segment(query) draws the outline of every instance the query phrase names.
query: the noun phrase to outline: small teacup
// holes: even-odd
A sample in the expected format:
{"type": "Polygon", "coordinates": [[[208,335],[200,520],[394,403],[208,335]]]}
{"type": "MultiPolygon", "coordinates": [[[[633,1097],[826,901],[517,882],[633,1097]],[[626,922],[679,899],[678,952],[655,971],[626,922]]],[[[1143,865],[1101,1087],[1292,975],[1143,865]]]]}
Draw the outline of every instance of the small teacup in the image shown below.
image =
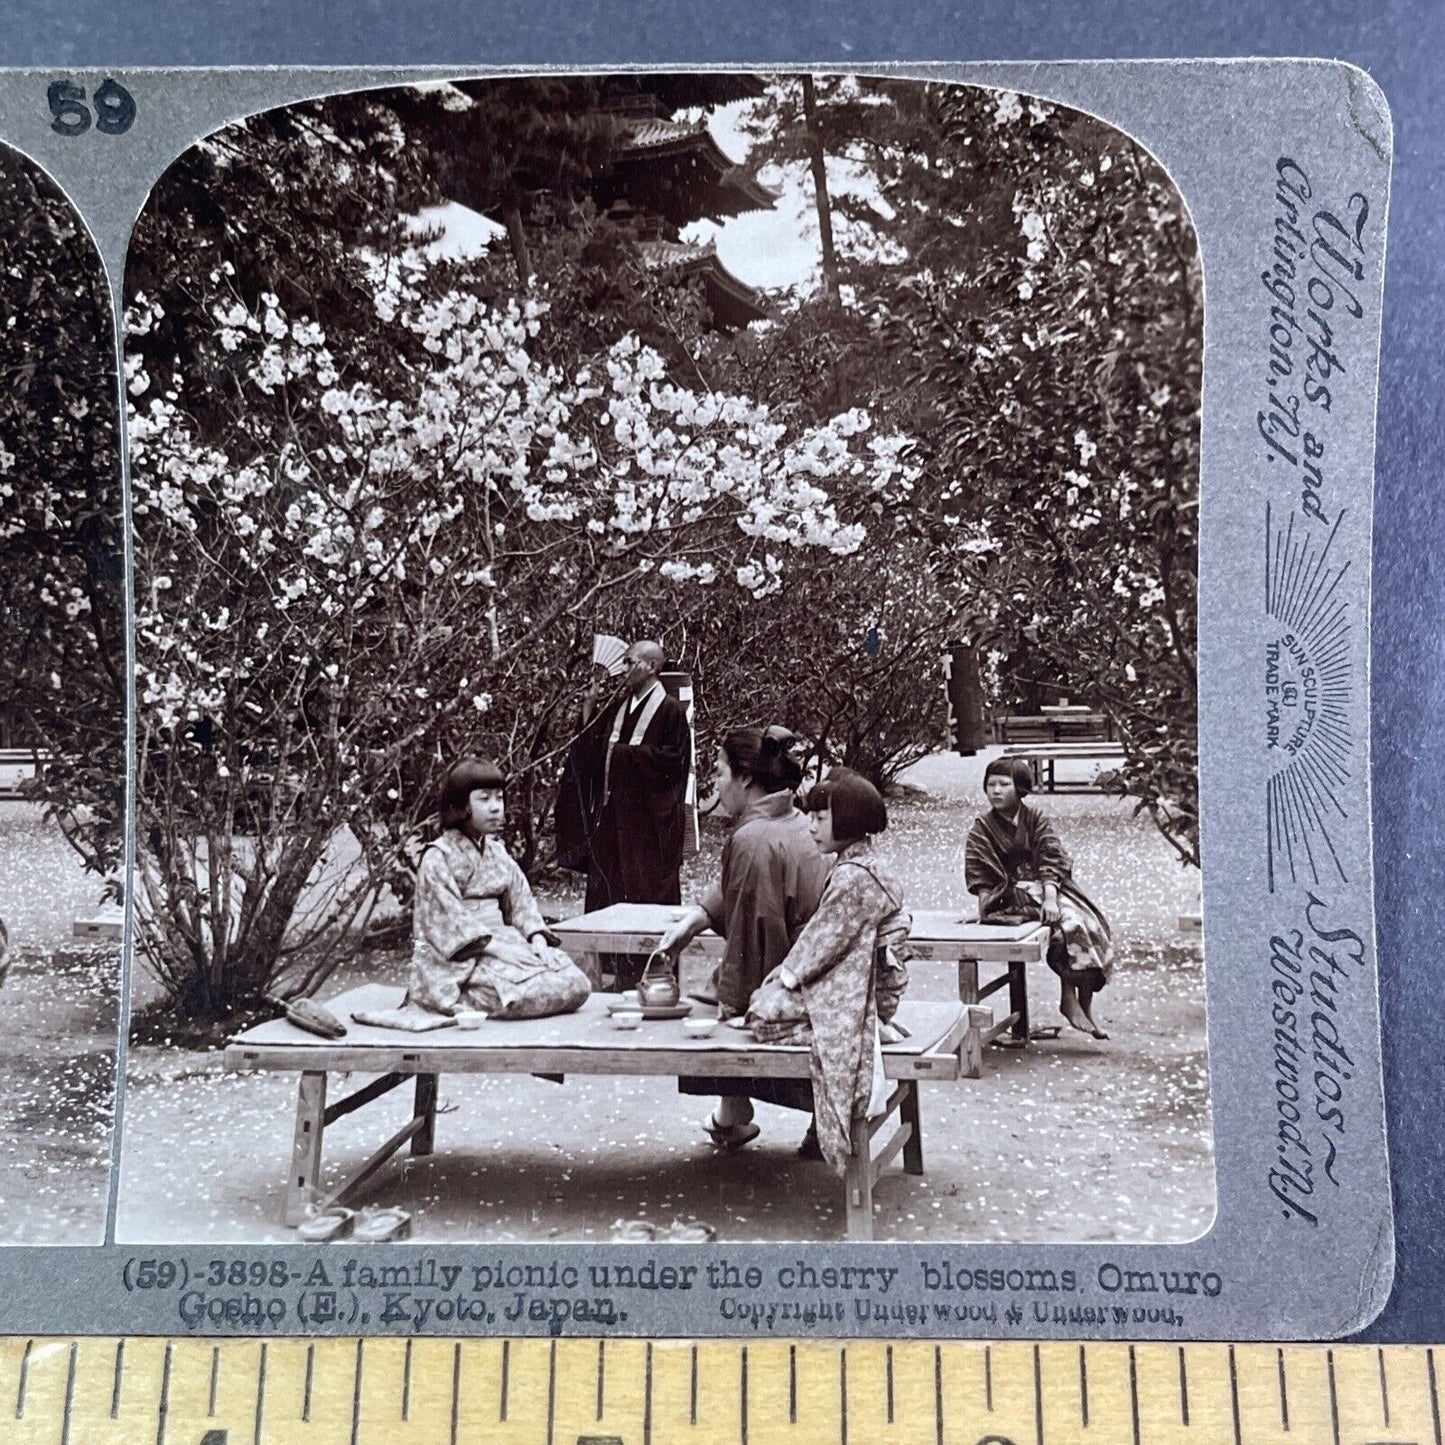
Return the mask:
{"type": "Polygon", "coordinates": [[[470,1031],[478,1029],[489,1016],[485,1010],[459,1010],[454,1016],[456,1026],[460,1029],[470,1031]]]}
{"type": "Polygon", "coordinates": [[[640,1010],[622,1010],[612,1014],[612,1020],[614,1027],[623,1030],[635,1030],[639,1028],[643,1020],[643,1016],[640,1010]]]}

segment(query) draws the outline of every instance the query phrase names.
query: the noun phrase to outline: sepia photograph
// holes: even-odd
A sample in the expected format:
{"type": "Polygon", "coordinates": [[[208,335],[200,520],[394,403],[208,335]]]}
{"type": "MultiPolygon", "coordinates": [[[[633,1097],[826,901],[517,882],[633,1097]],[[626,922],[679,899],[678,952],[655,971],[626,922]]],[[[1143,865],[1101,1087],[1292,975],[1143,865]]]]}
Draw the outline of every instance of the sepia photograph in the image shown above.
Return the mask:
{"type": "MultiPolygon", "coordinates": [[[[451,80],[332,96],[261,113],[206,137],[169,167],[138,220],[125,269],[125,371],[135,574],[134,953],[117,1239],[161,1243],[651,1241],[1183,1242],[1205,1234],[1215,1214],[1200,871],[1196,621],[1203,294],[1194,228],[1174,181],[1136,140],[1089,114],[1014,91],[903,79],[710,72],[451,80]]],[[[6,708],[41,790],[15,808],[16,843],[75,852],[79,894],[113,863],[100,782],[63,773],[76,742],[6,708]]],[[[48,640],[24,686],[89,699],[110,684],[89,602],[83,644],[48,640]]]]}
{"type": "Polygon", "coordinates": [[[119,1034],[125,813],[126,657],[122,507],[113,319],[101,260],[77,212],[41,168],[7,147],[0,147],[0,358],[5,380],[0,392],[0,1245],[98,1245],[105,1235],[119,1034]]]}

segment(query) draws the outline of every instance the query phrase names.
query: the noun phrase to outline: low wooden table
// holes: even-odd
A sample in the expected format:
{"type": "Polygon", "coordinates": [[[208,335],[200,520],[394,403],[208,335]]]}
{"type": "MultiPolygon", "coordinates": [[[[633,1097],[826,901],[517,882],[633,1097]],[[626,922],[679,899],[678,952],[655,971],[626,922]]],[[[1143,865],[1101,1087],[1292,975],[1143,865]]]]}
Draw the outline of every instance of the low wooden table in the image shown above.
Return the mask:
{"type": "MultiPolygon", "coordinates": [[[[351,1012],[392,1009],[401,1002],[403,990],[385,985],[363,985],[324,1002],[347,1026],[347,1036],[332,1042],[307,1033],[282,1019],[256,1026],[226,1044],[225,1066],[236,1071],[294,1071],[300,1075],[292,1159],[285,1192],[285,1222],[299,1225],[310,1204],[346,1203],[409,1141],[414,1155],[429,1155],[434,1149],[438,1079],[444,1073],[637,1075],[808,1078],[810,1066],[806,1047],[762,1045],[743,1032],[721,1026],[710,1039],[692,1039],[678,1021],[646,1022],[636,1031],[617,1030],[607,1015],[607,996],[594,994],[577,1013],[530,1021],[487,1021],[474,1032],[450,1027],[416,1034],[356,1024],[351,1012]],[[324,1200],[318,1198],[325,1127],[412,1079],[416,1081],[413,1118],[324,1200]],[[355,1072],[380,1076],[343,1098],[327,1104],[327,1079],[330,1072],[355,1072]]],[[[906,1172],[923,1174],[919,1082],[980,1076],[983,1027],[991,1017],[985,1009],[950,1002],[932,1003],[904,1001],[896,1018],[911,1036],[883,1048],[885,1076],[894,1083],[884,1115],[854,1127],[854,1155],[843,1182],[848,1239],[871,1239],[873,1187],[880,1173],[901,1151],[906,1172]],[[897,1126],[875,1153],[874,1142],[895,1118],[897,1126]]]]}
{"type": "MultiPolygon", "coordinates": [[[[1030,1031],[1026,965],[1045,961],[1049,931],[1043,924],[999,925],[979,923],[952,910],[924,910],[914,913],[909,942],[916,960],[956,963],[959,1001],[974,1006],[1002,988],[1009,989],[1009,1014],[984,1028],[983,1043],[992,1043],[1007,1032],[1018,1045],[1028,1042],[1030,1031]],[[980,964],[1003,966],[1004,971],[980,986],[980,964]]],[[[618,904],[551,924],[562,945],[598,987],[601,980],[601,957],[608,954],[650,954],[669,925],[683,916],[686,910],[672,905],[618,904]]],[[[724,939],[707,929],[690,944],[687,954],[715,961],[723,957],[724,939]]]]}
{"type": "MultiPolygon", "coordinates": [[[[1073,761],[1122,762],[1125,755],[1122,745],[1115,742],[1100,741],[1096,742],[1066,742],[1010,745],[1004,748],[1003,756],[1025,760],[1032,769],[1037,787],[1050,793],[1057,792],[1056,763],[1073,761]]],[[[1067,779],[1066,786],[1088,789],[1096,785],[1096,779],[1067,779]]]]}

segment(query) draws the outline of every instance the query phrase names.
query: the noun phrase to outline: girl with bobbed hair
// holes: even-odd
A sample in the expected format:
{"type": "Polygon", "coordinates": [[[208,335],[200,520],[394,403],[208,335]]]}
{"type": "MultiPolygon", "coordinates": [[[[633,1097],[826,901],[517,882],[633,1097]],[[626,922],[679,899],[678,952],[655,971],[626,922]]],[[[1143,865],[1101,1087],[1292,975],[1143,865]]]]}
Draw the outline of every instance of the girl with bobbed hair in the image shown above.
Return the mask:
{"type": "Polygon", "coordinates": [[[817,908],[783,961],[754,993],[746,1023],[762,1043],[809,1044],[811,1085],[815,1119],[800,1152],[806,1157],[825,1159],[836,1172],[844,1172],[853,1149],[854,1126],[882,1109],[888,1091],[882,1073],[881,1036],[901,1037],[891,1024],[909,977],[900,959],[911,927],[900,884],[875,856],[871,839],[887,827],[887,806],[871,782],[849,769],[836,768],[810,792],[805,803],[817,848],[836,860],[817,908]]]}
{"type": "Polygon", "coordinates": [[[976,820],[966,841],[965,876],[967,890],[978,897],[980,922],[1018,922],[1037,919],[1049,925],[1048,965],[1061,979],[1060,1011],[1071,1026],[1100,1040],[1108,1037],[1091,1016],[1092,996],[1107,983],[1112,970],[1111,930],[1106,916],[1072,879],[1072,861],[1045,814],[1023,801],[1033,788],[1033,771],[1023,759],[999,757],[988,764],[983,785],[991,810],[976,820]]]}
{"type": "Polygon", "coordinates": [[[419,865],[414,908],[414,947],[406,1002],[448,1016],[464,1009],[480,1009],[500,1019],[532,1018],[576,1011],[590,994],[589,979],[557,945],[559,940],[547,929],[524,873],[502,846],[499,836],[505,821],[504,776],[495,762],[467,757],[451,767],[441,785],[437,807],[443,832],[424,852],[419,865]]]}
{"type": "MultiPolygon", "coordinates": [[[[725,737],[716,755],[718,805],[736,821],[723,851],[719,881],[662,938],[658,947],[677,963],[688,943],[710,925],[726,942],[713,984],[719,1018],[741,1020],[756,987],[782,961],[816,908],[828,874],[828,862],[814,844],[809,824],[796,805],[795,792],[804,777],[795,736],[783,726],[736,729],[725,737]]],[[[703,1126],[719,1147],[738,1148],[758,1136],[750,1097],[800,1108],[812,1108],[807,1089],[790,1080],[682,1079],[682,1092],[720,1095],[720,1104],[703,1126]]]]}

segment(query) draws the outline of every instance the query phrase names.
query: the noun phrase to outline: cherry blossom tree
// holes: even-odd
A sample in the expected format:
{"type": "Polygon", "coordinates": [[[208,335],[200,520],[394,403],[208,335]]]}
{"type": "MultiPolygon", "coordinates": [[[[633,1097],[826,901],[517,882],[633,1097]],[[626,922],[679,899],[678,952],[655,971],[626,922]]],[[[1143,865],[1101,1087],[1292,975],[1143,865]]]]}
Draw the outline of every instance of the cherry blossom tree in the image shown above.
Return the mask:
{"type": "Polygon", "coordinates": [[[33,791],[91,870],[109,874],[121,861],[124,839],[126,682],[120,485],[113,333],[104,276],[97,254],[70,204],[33,164],[0,147],[0,312],[5,317],[0,352],[4,375],[0,401],[0,745],[31,748],[44,761],[33,791]]]}
{"type": "MultiPolygon", "coordinates": [[[[128,368],[136,516],[141,944],[150,965],[185,1009],[213,1016],[271,986],[297,954],[311,957],[309,984],[328,956],[307,951],[356,919],[406,856],[441,761],[483,744],[518,774],[540,768],[539,735],[574,683],[538,658],[563,658],[602,597],[645,579],[681,591],[723,586],[761,599],[778,590],[792,554],[855,554],[865,529],[840,520],[828,488],[843,476],[883,490],[899,475],[900,440],[871,436],[868,417],[854,411],[805,430],[774,421],[766,405],[670,382],[661,357],[629,336],[569,370],[531,359],[548,322],[545,300],[496,304],[404,256],[376,269],[372,330],[348,336],[344,356],[315,319],[289,315],[269,292],[253,310],[216,281],[214,344],[230,358],[231,387],[202,431],[133,351],[128,368]],[[381,352],[408,359],[374,382],[367,358],[381,352]],[[364,864],[338,857],[334,837],[345,830],[364,864]]],[[[132,299],[127,332],[142,341],[163,318],[163,304],[141,292],[132,299]]]]}

